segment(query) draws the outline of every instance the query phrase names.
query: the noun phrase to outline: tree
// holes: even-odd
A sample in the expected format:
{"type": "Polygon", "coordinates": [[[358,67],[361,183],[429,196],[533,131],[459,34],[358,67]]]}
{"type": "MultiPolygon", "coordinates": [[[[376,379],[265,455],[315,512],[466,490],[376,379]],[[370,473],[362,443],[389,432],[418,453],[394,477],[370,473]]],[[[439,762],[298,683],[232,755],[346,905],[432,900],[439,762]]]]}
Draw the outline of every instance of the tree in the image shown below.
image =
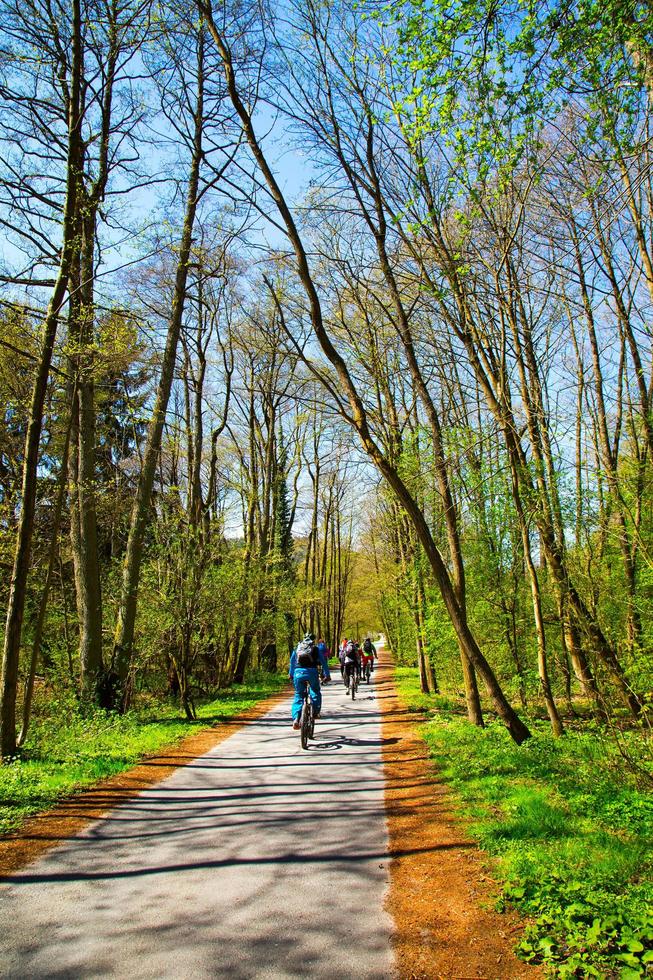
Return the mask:
{"type": "Polygon", "coordinates": [[[60,312],[68,287],[73,259],[78,201],[78,176],[81,154],[81,91],[82,57],[80,0],[73,0],[72,27],[72,59],[67,77],[69,81],[66,189],[61,253],[56,280],[42,328],[40,351],[33,387],[25,445],[21,493],[22,507],[17,529],[17,537],[7,612],[0,686],[0,756],[11,757],[16,751],[16,724],[15,713],[19,657],[27,578],[29,570],[33,529],[39,447],[44,403],[60,312]]]}
{"type": "Polygon", "coordinates": [[[200,23],[197,32],[182,11],[166,31],[165,60],[155,73],[161,92],[162,110],[176,131],[188,154],[188,171],[185,194],[185,208],[180,239],[176,251],[176,270],[161,370],[133,508],[123,571],[121,596],[114,641],[112,665],[125,692],[131,662],[137,606],[138,587],[144,538],[167,407],[173,380],[179,340],[187,298],[187,289],[195,223],[201,197],[217,183],[231,160],[229,150],[223,150],[219,136],[225,125],[220,86],[215,88],[207,72],[204,24],[200,23]],[[211,158],[218,158],[214,166],[210,164],[207,176],[203,178],[203,168],[211,158]],[[178,85],[185,94],[185,101],[179,104],[176,95],[178,85]],[[215,127],[211,136],[206,134],[210,127],[215,127]]]}
{"type": "Polygon", "coordinates": [[[339,384],[349,403],[349,415],[366,451],[394,491],[413,522],[441,591],[448,611],[470,662],[483,678],[497,711],[515,740],[521,742],[531,734],[505,697],[488,663],[478,646],[466,622],[444,562],[422,513],[398,473],[373,439],[364,406],[356,390],[344,360],[335,347],[326,329],[319,297],[312,277],[305,247],[291,211],[256,136],[251,116],[241,97],[230,49],[213,19],[211,7],[200,0],[199,6],[223,63],[229,96],[243,128],[247,143],[278,210],[294,253],[297,272],[307,297],[313,331],[323,353],[335,370],[339,384]]]}

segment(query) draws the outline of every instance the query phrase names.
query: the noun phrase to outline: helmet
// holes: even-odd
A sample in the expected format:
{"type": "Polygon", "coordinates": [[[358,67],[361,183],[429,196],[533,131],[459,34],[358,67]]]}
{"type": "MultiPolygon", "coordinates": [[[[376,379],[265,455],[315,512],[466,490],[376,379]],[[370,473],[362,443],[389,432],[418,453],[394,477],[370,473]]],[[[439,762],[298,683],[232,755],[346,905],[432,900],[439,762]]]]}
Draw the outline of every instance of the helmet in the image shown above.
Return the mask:
{"type": "Polygon", "coordinates": [[[314,640],[314,636],[312,633],[308,632],[305,635],[304,640],[307,641],[313,642],[314,640]]]}

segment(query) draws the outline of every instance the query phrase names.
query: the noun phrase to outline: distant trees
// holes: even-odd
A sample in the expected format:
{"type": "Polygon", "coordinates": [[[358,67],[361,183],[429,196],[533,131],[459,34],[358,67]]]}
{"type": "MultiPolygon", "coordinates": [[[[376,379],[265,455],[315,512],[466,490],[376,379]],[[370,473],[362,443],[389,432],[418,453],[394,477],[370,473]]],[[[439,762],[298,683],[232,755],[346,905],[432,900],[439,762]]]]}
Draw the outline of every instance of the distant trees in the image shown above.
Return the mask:
{"type": "Polygon", "coordinates": [[[574,710],[647,722],[651,640],[650,589],[653,360],[649,324],[653,290],[649,132],[651,23],[645,10],[535,2],[528,17],[508,4],[402,5],[365,11],[345,2],[291,4],[282,11],[168,2],[154,12],[145,0],[76,0],[70,5],[17,4],[0,2],[0,221],[4,229],[0,361],[0,592],[7,603],[0,713],[1,752],[15,752],[17,704],[29,722],[30,692],[40,673],[77,688],[82,702],[125,708],[145,685],[177,696],[190,719],[198,694],[243,678],[250,665],[276,670],[303,629],[319,633],[334,647],[345,628],[353,585],[363,566],[376,578],[379,618],[396,655],[419,664],[423,690],[461,689],[473,724],[493,708],[518,742],[530,733],[512,705],[543,708],[556,735],[574,710]],[[309,159],[310,185],[302,201],[293,182],[279,176],[276,146],[289,153],[296,141],[309,159]]]}
{"type": "MultiPolygon", "coordinates": [[[[205,33],[202,23],[195,34],[184,15],[164,26],[163,64],[156,64],[155,78],[159,85],[162,113],[172,125],[188,155],[184,213],[174,276],[165,344],[152,418],[150,422],[133,508],[124,562],[121,596],[116,625],[112,664],[122,691],[123,704],[127,695],[125,688],[130,670],[143,542],[147,523],[157,463],[176,363],[177,351],[185,308],[194,229],[202,187],[203,161],[209,148],[204,132],[215,122],[216,113],[220,125],[222,112],[220,92],[206,91],[205,33]],[[178,86],[184,97],[180,103],[170,98],[171,85],[178,86]]],[[[210,180],[215,181],[215,173],[211,172],[210,180]]]]}
{"type": "Polygon", "coordinates": [[[6,44],[5,59],[7,82],[3,94],[9,120],[1,180],[4,195],[12,207],[5,219],[30,263],[8,282],[27,285],[38,270],[53,264],[57,272],[43,325],[25,442],[21,501],[5,631],[1,689],[0,739],[2,755],[11,754],[15,747],[15,697],[23,616],[32,541],[42,418],[57,332],[64,302],[68,299],[69,346],[75,375],[71,380],[71,411],[73,418],[73,452],[70,456],[73,476],[72,535],[76,576],[83,686],[90,693],[102,668],[101,608],[94,492],[95,434],[92,357],[94,266],[97,221],[111,173],[125,163],[120,149],[138,111],[129,100],[128,65],[142,39],[134,25],[140,22],[145,9],[141,3],[82,6],[82,0],[74,0],[71,7],[43,8],[33,4],[29,14],[7,2],[0,11],[6,44]],[[126,95],[118,119],[113,109],[122,87],[126,95]]]}
{"type": "MultiPolygon", "coordinates": [[[[635,717],[644,704],[636,678],[646,659],[633,592],[638,551],[625,528],[627,522],[618,504],[607,519],[623,556],[622,625],[615,630],[611,616],[578,567],[581,535],[590,551],[608,530],[595,520],[594,485],[603,500],[616,479],[605,422],[603,359],[606,343],[615,345],[609,387],[611,427],[619,444],[624,414],[637,403],[638,422],[630,413],[630,432],[647,442],[649,403],[643,376],[650,377],[650,339],[642,350],[628,321],[640,313],[649,262],[640,229],[651,220],[644,196],[632,197],[633,172],[641,173],[643,146],[636,135],[635,118],[645,128],[648,109],[635,95],[623,100],[588,94],[590,105],[601,101],[601,128],[586,125],[586,116],[567,111],[563,132],[539,144],[533,138],[508,167],[506,155],[492,163],[492,150],[465,132],[466,146],[455,144],[442,122],[447,111],[439,101],[450,80],[461,99],[469,78],[452,70],[445,79],[435,73],[436,60],[424,64],[425,93],[432,90],[434,103],[402,86],[402,68],[382,69],[364,58],[345,92],[364,108],[341,141],[352,157],[360,141],[362,147],[350,172],[366,172],[365,145],[379,174],[394,246],[395,278],[415,304],[418,294],[430,320],[417,341],[446,412],[451,472],[475,492],[460,499],[463,512],[473,516],[484,496],[492,507],[500,469],[470,468],[482,439],[500,437],[505,448],[494,464],[505,468],[511,509],[507,513],[522,540],[510,542],[513,567],[518,561],[529,584],[540,687],[554,731],[562,727],[549,676],[550,648],[555,649],[561,675],[569,680],[571,667],[584,693],[598,697],[597,673],[615,689],[635,717]],[[610,229],[564,232],[554,215],[576,209],[583,226],[586,198],[599,214],[593,182],[625,188],[619,204],[601,196],[600,215],[610,229]],[[587,329],[591,375],[577,344],[579,314],[607,326],[600,296],[603,289],[619,326],[612,342],[604,331],[600,346],[590,324],[587,329]],[[577,365],[571,385],[579,384],[579,399],[574,407],[562,393],[567,360],[577,365]],[[570,520],[567,474],[575,469],[580,519],[570,520]],[[563,433],[576,426],[576,460],[563,433]],[[589,299],[586,261],[593,267],[594,305],[589,299]],[[625,168],[622,142],[627,140],[632,162],[625,168]],[[590,460],[593,472],[587,483],[580,474],[590,460]],[[467,156],[451,163],[449,147],[467,156]],[[570,174],[583,173],[582,190],[570,174]],[[595,418],[593,435],[583,423],[595,418]]],[[[313,32],[327,53],[320,61],[353,74],[326,43],[323,11],[313,32]]],[[[370,50],[369,33],[351,20],[350,49],[370,50]]],[[[497,150],[517,147],[509,127],[502,131],[496,118],[497,150]]],[[[513,628],[504,635],[515,666],[524,664],[513,628]]],[[[436,57],[445,58],[441,45],[456,42],[455,34],[434,38],[424,24],[436,57]]],[[[514,619],[514,600],[502,599],[503,611],[514,619]]],[[[339,141],[330,140],[323,153],[341,153],[339,141]]],[[[368,177],[360,194],[371,195],[375,183],[368,177]]],[[[629,509],[633,527],[639,523],[637,505],[629,509]]],[[[641,491],[647,482],[640,468],[637,485],[641,491]]],[[[500,555],[500,540],[490,541],[493,553],[500,555]]],[[[341,105],[330,88],[329,107],[341,105]]],[[[425,38],[413,36],[416,51],[425,38]]],[[[415,309],[413,323],[424,315],[415,309]]]]}
{"type": "MultiPolygon", "coordinates": [[[[469,83],[454,57],[445,80],[436,74],[415,30],[394,33],[342,5],[294,7],[276,30],[277,54],[286,66],[285,85],[271,87],[268,96],[311,149],[313,167],[324,175],[324,188],[313,192],[308,210],[314,233],[304,238],[281,190],[239,90],[239,77],[228,36],[211,22],[210,10],[204,7],[211,35],[222,55],[231,97],[255,161],[284,223],[315,336],[338,381],[314,368],[351,424],[413,524],[460,641],[464,666],[473,664],[483,676],[510,727],[515,723],[469,626],[465,586],[469,515],[479,514],[494,576],[498,576],[503,634],[523,701],[525,657],[516,624],[516,584],[526,579],[530,594],[533,652],[542,697],[555,733],[564,731],[551,673],[552,655],[568,692],[574,674],[583,693],[605,702],[595,678],[600,673],[636,718],[644,704],[632,671],[643,638],[634,593],[636,554],[620,507],[611,512],[619,523],[626,602],[628,646],[613,632],[578,571],[578,549],[570,539],[565,477],[559,470],[568,457],[557,412],[560,379],[552,372],[566,337],[575,337],[575,309],[567,302],[571,323],[563,317],[569,250],[548,235],[555,204],[542,189],[549,184],[558,203],[576,192],[560,189],[558,161],[574,145],[582,173],[597,153],[604,168],[611,158],[630,215],[635,256],[625,243],[624,262],[633,262],[634,282],[645,283],[650,263],[645,244],[644,196],[632,195],[633,177],[622,153],[625,139],[632,155],[635,119],[646,119],[647,104],[636,98],[602,98],[598,87],[589,89],[587,101],[601,110],[600,129],[568,111],[563,137],[545,144],[525,117],[517,139],[505,120],[497,119],[494,152],[484,126],[457,145],[442,120],[460,111],[441,102],[449,80],[462,103],[469,83]],[[378,337],[395,336],[400,353],[394,366],[408,378],[409,399],[400,402],[379,376],[378,337]],[[508,537],[488,523],[483,483],[494,478],[492,459],[504,470],[498,483],[513,527],[508,537]],[[433,101],[419,95],[408,66],[413,40],[433,101]],[[475,446],[489,438],[501,439],[503,451],[478,457],[475,446]],[[434,525],[446,531],[446,563],[434,538],[434,525]]],[[[621,263],[594,228],[599,274],[609,291],[622,334],[620,372],[631,362],[643,435],[647,439],[649,403],[643,376],[650,376],[650,345],[644,356],[628,320],[636,286],[623,288],[621,263]]],[[[574,73],[560,74],[565,55],[559,52],[538,68],[545,101],[557,86],[571,92],[574,73]]],[[[619,73],[616,35],[605,39],[604,71],[637,86],[641,67],[619,73]]],[[[422,645],[419,608],[421,573],[416,571],[411,598],[418,655],[422,645]]],[[[428,39],[442,62],[460,39],[451,33],[428,39]]],[[[482,720],[471,674],[466,675],[469,716],[482,720]]],[[[617,432],[621,429],[626,377],[616,376],[617,432]]],[[[480,83],[487,66],[480,62],[469,75],[480,83]]],[[[581,365],[575,375],[588,395],[588,377],[581,365]]],[[[608,449],[606,488],[616,480],[608,449]]],[[[587,82],[592,65],[582,60],[577,69],[587,82]]],[[[594,198],[587,181],[579,194],[594,198]]],[[[591,523],[586,499],[577,501],[591,523]]],[[[492,115],[488,99],[477,108],[492,115]]],[[[527,98],[530,90],[523,84],[518,98],[527,98]]],[[[433,685],[424,669],[424,686],[433,685]]]]}
{"type": "MultiPolygon", "coordinates": [[[[445,603],[470,666],[476,668],[482,676],[494,705],[516,741],[520,742],[529,736],[528,728],[516,715],[470,630],[447,569],[424,515],[398,471],[374,439],[363,400],[355,385],[345,359],[337,349],[329,332],[316,282],[312,274],[305,243],[291,209],[271,168],[255,129],[251,113],[245,104],[229,42],[214,20],[211,6],[201,2],[200,7],[223,63],[229,96],[242,126],[249,149],[278,211],[294,255],[295,269],[305,293],[312,329],[323,353],[334,369],[343,393],[348,403],[347,415],[357,432],[365,450],[397,495],[414,525],[444,599],[445,603]]],[[[383,216],[376,235],[380,261],[383,269],[387,260],[383,238],[385,221],[383,216]]],[[[331,106],[331,92],[327,89],[326,97],[329,110],[331,106]]],[[[368,160],[372,152],[368,138],[367,145],[368,160]]]]}

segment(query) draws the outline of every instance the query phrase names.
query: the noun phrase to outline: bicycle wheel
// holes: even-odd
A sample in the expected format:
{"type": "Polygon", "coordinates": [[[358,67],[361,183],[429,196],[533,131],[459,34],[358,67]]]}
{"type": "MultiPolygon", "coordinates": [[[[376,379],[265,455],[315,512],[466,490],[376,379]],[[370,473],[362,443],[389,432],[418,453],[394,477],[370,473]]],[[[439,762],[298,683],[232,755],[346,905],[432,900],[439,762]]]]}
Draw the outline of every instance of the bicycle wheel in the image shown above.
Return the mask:
{"type": "Polygon", "coordinates": [[[354,670],[351,675],[350,684],[352,702],[355,698],[356,688],[356,675],[354,670]]]}
{"type": "Polygon", "coordinates": [[[300,740],[302,749],[306,750],[308,747],[310,724],[310,715],[311,713],[310,706],[305,700],[302,709],[300,724],[300,740]]]}
{"type": "Polygon", "coordinates": [[[311,701],[308,706],[309,718],[309,726],[308,739],[314,739],[315,720],[315,716],[314,707],[311,701]]]}

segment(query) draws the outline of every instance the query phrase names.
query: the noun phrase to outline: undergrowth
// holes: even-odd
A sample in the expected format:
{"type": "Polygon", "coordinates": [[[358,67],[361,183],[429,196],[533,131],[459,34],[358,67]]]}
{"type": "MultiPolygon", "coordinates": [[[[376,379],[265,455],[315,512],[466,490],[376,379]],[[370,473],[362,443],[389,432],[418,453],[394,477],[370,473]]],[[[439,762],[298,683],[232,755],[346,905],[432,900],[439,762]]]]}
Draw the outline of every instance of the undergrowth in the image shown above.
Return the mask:
{"type": "MultiPolygon", "coordinates": [[[[617,748],[601,729],[570,731],[556,740],[545,723],[528,721],[534,736],[518,748],[498,721],[484,729],[475,728],[442,705],[442,700],[420,694],[416,670],[398,668],[398,689],[409,710],[428,710],[427,721],[419,728],[442,775],[455,790],[473,836],[495,859],[495,873],[502,887],[500,905],[510,902],[530,920],[517,951],[524,960],[546,964],[552,976],[627,980],[653,975],[653,890],[652,879],[653,797],[624,770],[617,748]]],[[[632,733],[630,749],[635,756],[641,736],[632,733]]]]}
{"type": "Polygon", "coordinates": [[[238,715],[283,686],[286,678],[276,675],[262,674],[250,678],[245,684],[221,691],[215,699],[198,707],[198,721],[189,722],[181,718],[178,703],[154,701],[121,715],[98,710],[81,714],[73,694],[65,691],[57,696],[48,691],[47,713],[34,719],[26,744],[19,757],[0,767],[0,834],[16,828],[28,816],[47,808],[57,800],[102,778],[121,772],[138,763],[142,758],[191,734],[238,715]]]}

